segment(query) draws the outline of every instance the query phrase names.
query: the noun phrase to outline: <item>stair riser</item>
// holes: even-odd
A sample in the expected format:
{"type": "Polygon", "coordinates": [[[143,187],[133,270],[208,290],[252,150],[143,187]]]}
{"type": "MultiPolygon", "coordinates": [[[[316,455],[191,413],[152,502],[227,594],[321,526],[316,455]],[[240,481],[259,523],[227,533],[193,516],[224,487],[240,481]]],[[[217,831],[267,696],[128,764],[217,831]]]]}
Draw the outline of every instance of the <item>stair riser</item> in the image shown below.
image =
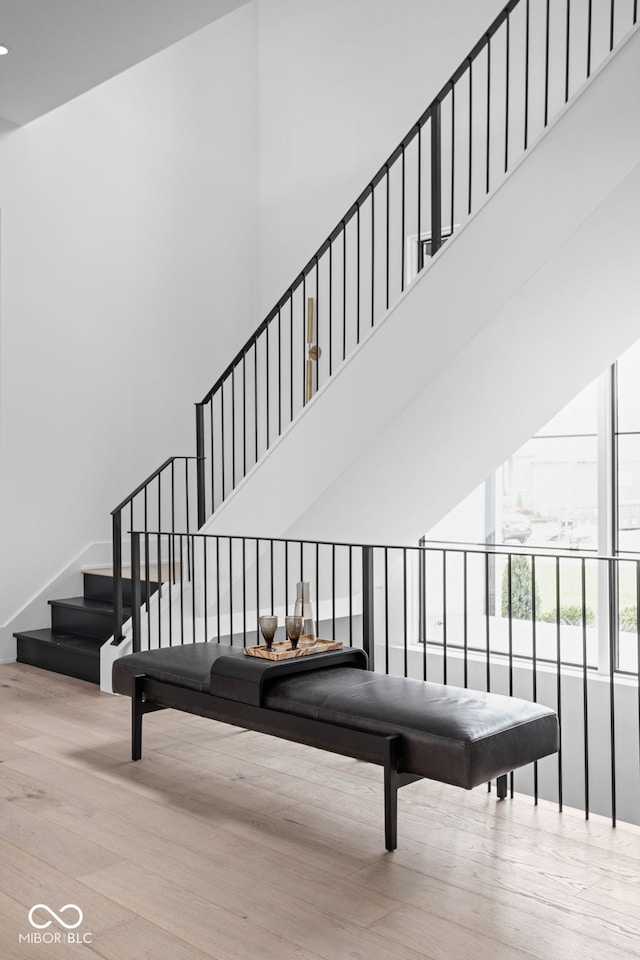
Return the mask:
{"type": "Polygon", "coordinates": [[[100,664],[98,652],[96,647],[96,657],[69,651],[47,644],[40,643],[33,639],[19,637],[17,641],[17,662],[28,664],[36,667],[97,684],[100,682],[100,664]]]}
{"type": "Polygon", "coordinates": [[[58,606],[53,602],[51,606],[51,625],[54,630],[91,638],[97,641],[106,641],[113,633],[113,618],[105,614],[58,606]]]}
{"type": "MultiPolygon", "coordinates": [[[[113,602],[113,577],[107,576],[84,573],[84,596],[88,598],[104,600],[104,601],[113,602]]],[[[123,606],[131,606],[131,581],[128,579],[122,579],[123,606]]],[[[141,584],[141,602],[146,602],[147,596],[147,586],[144,580],[141,584]]],[[[155,583],[149,583],[149,595],[153,595],[157,591],[158,585],[155,583]]]]}

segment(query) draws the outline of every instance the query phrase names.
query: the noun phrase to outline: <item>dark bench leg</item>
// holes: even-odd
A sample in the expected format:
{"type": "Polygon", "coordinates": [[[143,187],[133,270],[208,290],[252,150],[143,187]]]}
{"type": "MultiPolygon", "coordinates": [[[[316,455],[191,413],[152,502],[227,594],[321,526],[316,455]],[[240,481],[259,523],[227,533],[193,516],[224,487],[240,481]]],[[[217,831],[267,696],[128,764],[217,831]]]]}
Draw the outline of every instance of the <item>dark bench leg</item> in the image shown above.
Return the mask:
{"type": "Polygon", "coordinates": [[[422,778],[417,775],[402,773],[397,769],[400,759],[401,737],[397,736],[386,737],[386,749],[384,767],[384,797],[385,819],[385,846],[388,851],[394,851],[397,846],[397,792],[399,788],[422,778]]]}
{"type": "Polygon", "coordinates": [[[166,708],[153,702],[147,702],[144,698],[144,687],[145,675],[137,675],[132,678],[132,689],[131,693],[132,707],[132,712],[131,716],[132,726],[131,747],[132,745],[132,760],[135,761],[141,759],[142,749],[142,721],[144,714],[166,708]]]}
{"type": "Polygon", "coordinates": [[[142,742],[143,697],[144,675],[137,675],[132,678],[132,714],[131,718],[132,722],[131,738],[132,760],[136,761],[141,758],[142,742]]]}
{"type": "Polygon", "coordinates": [[[508,783],[508,776],[509,775],[505,774],[497,778],[496,784],[497,792],[497,796],[499,800],[503,800],[507,797],[508,783]]]}

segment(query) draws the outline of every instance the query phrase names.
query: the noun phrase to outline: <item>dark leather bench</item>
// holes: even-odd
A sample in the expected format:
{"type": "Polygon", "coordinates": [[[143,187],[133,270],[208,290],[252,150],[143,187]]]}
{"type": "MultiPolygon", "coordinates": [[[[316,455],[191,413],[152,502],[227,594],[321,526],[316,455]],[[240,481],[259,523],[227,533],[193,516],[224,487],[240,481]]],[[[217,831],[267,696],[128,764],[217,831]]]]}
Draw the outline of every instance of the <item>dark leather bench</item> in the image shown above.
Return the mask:
{"type": "Polygon", "coordinates": [[[141,758],[142,717],[146,713],[165,708],[178,709],[384,766],[386,848],[393,851],[397,841],[397,789],[423,777],[470,789],[497,777],[498,798],[506,797],[508,772],[558,751],[558,721],[554,710],[520,699],[370,672],[364,651],[352,649],[276,662],[248,657],[239,649],[213,643],[199,643],[133,654],[117,660],[113,667],[113,691],[132,697],[132,759],[141,758]]]}

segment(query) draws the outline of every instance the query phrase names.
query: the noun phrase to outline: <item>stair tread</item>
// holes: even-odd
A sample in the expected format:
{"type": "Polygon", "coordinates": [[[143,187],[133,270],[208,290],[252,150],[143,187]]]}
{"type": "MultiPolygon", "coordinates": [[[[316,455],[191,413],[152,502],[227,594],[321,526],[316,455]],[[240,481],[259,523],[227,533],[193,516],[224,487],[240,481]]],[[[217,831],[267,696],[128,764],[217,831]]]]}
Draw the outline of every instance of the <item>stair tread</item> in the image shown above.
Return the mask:
{"type": "MultiPolygon", "coordinates": [[[[114,607],[111,601],[90,597],[79,597],[63,598],[47,601],[51,606],[55,606],[81,610],[106,615],[112,615],[114,607]]],[[[131,608],[127,606],[123,606],[123,615],[128,618],[131,614],[131,608]]]]}
{"type": "MultiPolygon", "coordinates": [[[[160,567],[160,577],[163,583],[170,579],[172,574],[176,577],[179,577],[181,572],[181,563],[177,562],[171,565],[164,561],[160,567]]],[[[83,574],[94,576],[113,577],[113,569],[108,567],[101,567],[97,568],[87,568],[82,570],[83,574]]],[[[157,563],[149,563],[149,580],[153,583],[158,583],[158,567],[157,563]]],[[[132,569],[130,565],[122,566],[122,578],[127,580],[131,579],[132,569]]],[[[147,573],[145,564],[142,563],[140,569],[141,580],[145,581],[147,573]]]]}
{"type": "Polygon", "coordinates": [[[13,635],[19,639],[23,638],[36,641],[57,647],[61,647],[82,654],[99,659],[99,652],[102,641],[54,630],[50,628],[42,628],[34,630],[18,631],[13,635]]]}

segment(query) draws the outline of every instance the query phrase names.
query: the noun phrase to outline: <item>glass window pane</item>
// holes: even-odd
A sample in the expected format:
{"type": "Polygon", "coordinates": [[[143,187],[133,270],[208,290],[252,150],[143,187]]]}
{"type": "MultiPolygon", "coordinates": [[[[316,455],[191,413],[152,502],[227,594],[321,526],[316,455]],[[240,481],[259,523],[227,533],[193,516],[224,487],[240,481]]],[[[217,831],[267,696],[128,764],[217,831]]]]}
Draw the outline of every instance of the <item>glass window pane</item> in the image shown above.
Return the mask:
{"type": "Polygon", "coordinates": [[[621,357],[617,364],[618,394],[618,430],[622,432],[629,431],[640,431],[640,391],[637,386],[640,381],[640,340],[621,357]]]}
{"type": "Polygon", "coordinates": [[[618,437],[618,514],[619,550],[623,552],[632,551],[640,551],[640,435],[629,435],[618,437]]]}
{"type": "Polygon", "coordinates": [[[503,542],[517,542],[528,545],[568,548],[595,549],[597,545],[597,439],[593,437],[535,438],[529,441],[504,465],[499,473],[497,502],[499,515],[497,528],[503,542]]]}

